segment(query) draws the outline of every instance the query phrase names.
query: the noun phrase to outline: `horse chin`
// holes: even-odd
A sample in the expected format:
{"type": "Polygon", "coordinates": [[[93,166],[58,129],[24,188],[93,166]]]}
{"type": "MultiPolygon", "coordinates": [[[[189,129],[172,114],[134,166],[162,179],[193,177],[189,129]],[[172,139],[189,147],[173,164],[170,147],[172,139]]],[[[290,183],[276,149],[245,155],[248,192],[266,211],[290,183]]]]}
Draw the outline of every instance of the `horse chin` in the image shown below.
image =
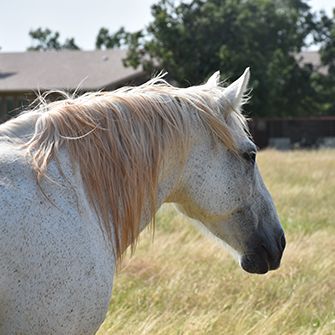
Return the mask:
{"type": "Polygon", "coordinates": [[[240,266],[241,264],[242,269],[249,273],[258,274],[263,274],[267,273],[270,269],[269,265],[266,259],[264,258],[259,257],[255,256],[254,257],[246,256],[244,255],[241,260],[240,266]]]}

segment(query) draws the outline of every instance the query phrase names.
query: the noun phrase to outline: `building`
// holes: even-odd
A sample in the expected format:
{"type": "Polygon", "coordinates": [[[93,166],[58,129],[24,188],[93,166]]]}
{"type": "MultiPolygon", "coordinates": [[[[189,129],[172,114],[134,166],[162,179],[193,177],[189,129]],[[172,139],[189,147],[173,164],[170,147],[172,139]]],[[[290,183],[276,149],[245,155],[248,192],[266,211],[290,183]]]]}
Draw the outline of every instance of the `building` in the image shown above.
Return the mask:
{"type": "MultiPolygon", "coordinates": [[[[127,55],[125,50],[114,49],[112,50],[80,51],[59,51],[7,53],[0,52],[0,123],[26,108],[28,104],[36,98],[37,94],[52,90],[61,90],[71,92],[76,90],[80,93],[89,91],[106,90],[112,90],[125,85],[137,85],[145,82],[148,78],[142,69],[126,68],[121,60],[127,55]]],[[[331,146],[335,147],[335,116],[326,117],[294,118],[255,118],[250,124],[251,131],[258,146],[262,148],[269,146],[280,148],[331,146]]],[[[327,68],[321,65],[319,52],[307,51],[296,55],[297,59],[302,65],[309,64],[316,70],[323,74],[327,74],[327,68]]]]}
{"type": "Polygon", "coordinates": [[[303,66],[304,65],[308,65],[312,66],[312,68],[318,72],[323,75],[327,75],[328,73],[328,67],[322,64],[321,59],[320,53],[317,51],[303,51],[295,55],[296,60],[303,66]]]}
{"type": "Polygon", "coordinates": [[[25,107],[36,98],[36,94],[51,90],[63,90],[70,92],[77,90],[81,92],[103,90],[111,90],[126,85],[137,85],[147,80],[147,77],[142,69],[126,68],[123,64],[122,60],[126,55],[126,50],[111,50],[81,51],[54,51],[38,52],[34,51],[11,53],[0,52],[0,121],[4,121],[25,107]]]}

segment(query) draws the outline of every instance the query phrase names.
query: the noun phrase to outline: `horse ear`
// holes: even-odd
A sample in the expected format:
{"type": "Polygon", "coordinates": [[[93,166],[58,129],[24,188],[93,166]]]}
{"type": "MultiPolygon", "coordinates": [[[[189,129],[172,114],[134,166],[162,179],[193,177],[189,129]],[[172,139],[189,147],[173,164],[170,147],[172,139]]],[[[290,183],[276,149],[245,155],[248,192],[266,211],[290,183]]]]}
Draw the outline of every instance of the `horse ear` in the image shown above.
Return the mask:
{"type": "Polygon", "coordinates": [[[243,97],[245,94],[249,80],[250,76],[250,71],[249,67],[247,68],[246,68],[244,72],[239,79],[238,79],[230,85],[224,90],[224,96],[225,100],[227,100],[234,109],[240,107],[241,104],[243,104],[243,97]]]}
{"type": "Polygon", "coordinates": [[[216,71],[208,80],[205,85],[208,88],[214,88],[218,86],[220,82],[220,71],[216,71]]]}

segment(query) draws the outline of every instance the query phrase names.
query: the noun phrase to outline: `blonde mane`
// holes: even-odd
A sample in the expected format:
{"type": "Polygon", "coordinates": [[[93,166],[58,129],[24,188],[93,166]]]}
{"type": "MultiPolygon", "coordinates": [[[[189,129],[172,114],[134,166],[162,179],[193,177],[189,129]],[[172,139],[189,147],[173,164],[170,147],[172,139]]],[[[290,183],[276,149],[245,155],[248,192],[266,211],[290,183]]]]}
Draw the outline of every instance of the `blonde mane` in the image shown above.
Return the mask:
{"type": "Polygon", "coordinates": [[[162,160],[167,149],[175,147],[186,149],[190,135],[191,123],[194,118],[217,140],[222,141],[227,148],[233,152],[237,150],[228,120],[244,131],[247,123],[239,111],[233,111],[227,107],[224,113],[216,98],[224,94],[222,87],[208,89],[202,86],[183,89],[174,87],[166,83],[160,76],[138,87],[125,87],[112,92],[88,93],[76,98],[70,98],[40,106],[35,127],[35,133],[25,145],[31,157],[33,166],[39,181],[47,172],[47,166],[50,161],[57,158],[58,151],[65,146],[73,163],[79,167],[83,182],[90,202],[97,213],[103,229],[109,238],[114,237],[114,252],[118,261],[129,244],[134,251],[138,237],[144,202],[150,200],[152,218],[155,212],[159,173],[162,160]]]}

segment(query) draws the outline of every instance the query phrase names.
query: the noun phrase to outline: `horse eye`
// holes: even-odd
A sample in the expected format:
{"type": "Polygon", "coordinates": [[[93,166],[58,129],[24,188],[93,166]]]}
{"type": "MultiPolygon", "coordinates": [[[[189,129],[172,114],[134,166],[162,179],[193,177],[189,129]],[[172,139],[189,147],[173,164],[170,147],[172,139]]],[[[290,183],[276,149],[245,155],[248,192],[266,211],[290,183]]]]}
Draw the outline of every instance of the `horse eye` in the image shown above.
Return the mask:
{"type": "Polygon", "coordinates": [[[243,158],[247,161],[253,163],[255,163],[256,157],[256,152],[254,151],[250,151],[252,152],[244,152],[242,155],[243,158]]]}

